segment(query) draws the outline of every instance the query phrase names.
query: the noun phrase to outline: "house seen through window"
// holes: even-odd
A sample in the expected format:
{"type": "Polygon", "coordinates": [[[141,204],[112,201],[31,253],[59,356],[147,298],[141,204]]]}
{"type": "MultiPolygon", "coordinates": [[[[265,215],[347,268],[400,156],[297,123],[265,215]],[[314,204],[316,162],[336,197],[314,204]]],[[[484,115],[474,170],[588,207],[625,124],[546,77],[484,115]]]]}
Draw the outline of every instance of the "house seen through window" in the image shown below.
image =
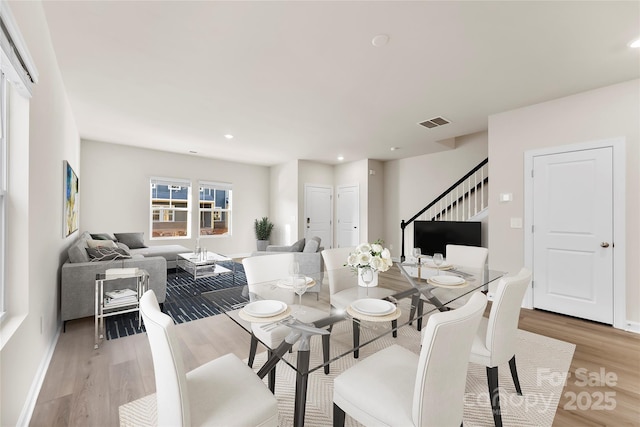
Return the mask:
{"type": "Polygon", "coordinates": [[[191,199],[191,186],[190,181],[185,180],[161,178],[153,178],[150,180],[151,208],[151,238],[176,237],[190,237],[191,199]]]}
{"type": "Polygon", "coordinates": [[[231,184],[224,183],[199,182],[199,236],[224,235],[231,235],[232,192],[231,184]]]}

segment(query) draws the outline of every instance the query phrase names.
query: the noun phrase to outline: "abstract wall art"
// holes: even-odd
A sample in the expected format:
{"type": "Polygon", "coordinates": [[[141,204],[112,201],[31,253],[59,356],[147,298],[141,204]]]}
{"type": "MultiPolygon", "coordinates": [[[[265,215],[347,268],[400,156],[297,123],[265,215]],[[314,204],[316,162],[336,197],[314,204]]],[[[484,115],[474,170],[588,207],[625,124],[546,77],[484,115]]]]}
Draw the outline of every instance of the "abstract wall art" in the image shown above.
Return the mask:
{"type": "Polygon", "coordinates": [[[79,224],[79,186],[78,188],[79,181],[77,175],[66,160],[64,162],[64,204],[63,235],[66,237],[78,230],[79,224]]]}

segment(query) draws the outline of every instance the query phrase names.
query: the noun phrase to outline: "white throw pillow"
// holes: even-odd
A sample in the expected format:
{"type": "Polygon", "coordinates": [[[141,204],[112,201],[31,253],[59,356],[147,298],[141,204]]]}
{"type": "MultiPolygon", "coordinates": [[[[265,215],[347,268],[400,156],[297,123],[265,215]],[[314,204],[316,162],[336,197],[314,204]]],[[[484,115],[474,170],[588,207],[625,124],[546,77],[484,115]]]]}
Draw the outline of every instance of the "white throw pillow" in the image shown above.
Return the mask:
{"type": "Polygon", "coordinates": [[[116,248],[118,247],[114,241],[110,240],[96,240],[88,239],[87,242],[88,247],[91,248],[105,247],[106,248],[116,248]]]}

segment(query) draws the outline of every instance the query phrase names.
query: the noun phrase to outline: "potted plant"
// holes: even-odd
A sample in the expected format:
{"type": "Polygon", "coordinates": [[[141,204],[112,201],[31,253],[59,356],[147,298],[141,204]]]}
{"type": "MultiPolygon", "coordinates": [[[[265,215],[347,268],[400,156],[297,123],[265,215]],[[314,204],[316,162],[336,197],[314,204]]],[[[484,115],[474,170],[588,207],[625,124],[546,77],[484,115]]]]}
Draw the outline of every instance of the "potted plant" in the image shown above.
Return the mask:
{"type": "Polygon", "coordinates": [[[254,223],[255,232],[257,241],[257,251],[265,251],[267,246],[269,245],[269,240],[274,224],[269,221],[268,217],[262,217],[260,220],[256,219],[254,223]]]}

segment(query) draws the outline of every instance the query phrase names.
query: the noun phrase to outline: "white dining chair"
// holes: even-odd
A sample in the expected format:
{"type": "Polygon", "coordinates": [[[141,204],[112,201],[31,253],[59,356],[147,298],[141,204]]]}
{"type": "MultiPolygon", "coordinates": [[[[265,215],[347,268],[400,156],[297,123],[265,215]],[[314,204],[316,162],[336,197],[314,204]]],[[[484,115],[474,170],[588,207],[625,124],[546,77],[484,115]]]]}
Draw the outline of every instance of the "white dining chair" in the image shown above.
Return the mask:
{"type": "Polygon", "coordinates": [[[436,426],[440,427],[461,425],[463,418],[464,397],[470,350],[475,333],[487,303],[486,295],[476,292],[465,305],[458,309],[434,314],[428,320],[419,355],[399,345],[392,345],[370,356],[338,375],[334,381],[333,408],[333,426],[337,427],[345,425],[345,412],[364,426],[436,426]]]}
{"type": "MultiPolygon", "coordinates": [[[[366,288],[359,286],[357,274],[349,268],[345,267],[349,254],[355,250],[355,247],[343,247],[322,250],[322,254],[327,272],[327,276],[329,284],[330,303],[334,310],[345,311],[350,304],[358,299],[369,298],[383,299],[395,293],[393,290],[377,286],[366,288]]],[[[359,357],[359,350],[357,349],[359,331],[357,322],[354,320],[354,354],[355,359],[359,357]]],[[[392,321],[392,328],[396,327],[398,321],[392,321]]],[[[397,332],[393,331],[393,336],[397,337],[397,332]]]]}
{"type": "MultiPolygon", "coordinates": [[[[242,262],[250,293],[256,291],[255,285],[261,283],[282,280],[291,276],[290,267],[295,260],[294,254],[285,252],[266,256],[256,256],[244,258],[242,262]]],[[[254,362],[258,344],[260,342],[267,347],[268,355],[272,355],[274,350],[279,346],[291,331],[289,327],[285,325],[265,327],[265,323],[251,323],[252,331],[248,364],[251,368],[254,362]]],[[[327,317],[329,313],[306,305],[303,310],[295,315],[297,319],[307,324],[327,317]]],[[[330,346],[330,335],[323,335],[323,361],[328,363],[330,346]]],[[[269,387],[274,393],[276,371],[274,367],[269,373],[268,380],[269,387]]],[[[329,373],[330,368],[327,363],[324,368],[325,374],[329,373]]],[[[291,303],[295,301],[296,296],[291,290],[291,303]]]]}
{"type": "MultiPolygon", "coordinates": [[[[448,244],[445,248],[446,252],[446,262],[454,266],[471,268],[484,271],[488,255],[488,249],[483,247],[459,245],[448,244]]],[[[418,310],[417,328],[420,332],[422,328],[422,322],[423,304],[427,302],[426,297],[421,296],[417,312],[418,310]]]]}
{"type": "Polygon", "coordinates": [[[208,362],[188,372],[184,368],[180,346],[175,333],[173,320],[167,315],[161,312],[154,291],[149,289],[140,299],[140,312],[143,319],[152,353],[156,385],[158,426],[202,426],[206,425],[243,427],[250,426],[278,426],[278,408],[276,399],[269,391],[260,378],[235,355],[231,353],[208,362]]]}
{"type": "Polygon", "coordinates": [[[355,247],[342,247],[322,250],[322,254],[327,272],[329,283],[329,287],[330,301],[331,305],[337,309],[344,310],[354,301],[361,298],[385,298],[393,294],[393,290],[380,287],[372,287],[366,288],[358,286],[358,281],[357,274],[345,266],[349,254],[355,250],[355,247]]]}
{"type": "Polygon", "coordinates": [[[524,295],[533,275],[529,269],[522,268],[517,275],[501,278],[497,286],[496,295],[492,304],[488,319],[483,317],[478,328],[471,351],[470,362],[486,366],[488,384],[495,426],[502,427],[502,421],[499,398],[498,375],[498,366],[508,362],[516,391],[518,395],[523,395],[517,373],[515,356],[517,333],[520,310],[524,295]]]}

